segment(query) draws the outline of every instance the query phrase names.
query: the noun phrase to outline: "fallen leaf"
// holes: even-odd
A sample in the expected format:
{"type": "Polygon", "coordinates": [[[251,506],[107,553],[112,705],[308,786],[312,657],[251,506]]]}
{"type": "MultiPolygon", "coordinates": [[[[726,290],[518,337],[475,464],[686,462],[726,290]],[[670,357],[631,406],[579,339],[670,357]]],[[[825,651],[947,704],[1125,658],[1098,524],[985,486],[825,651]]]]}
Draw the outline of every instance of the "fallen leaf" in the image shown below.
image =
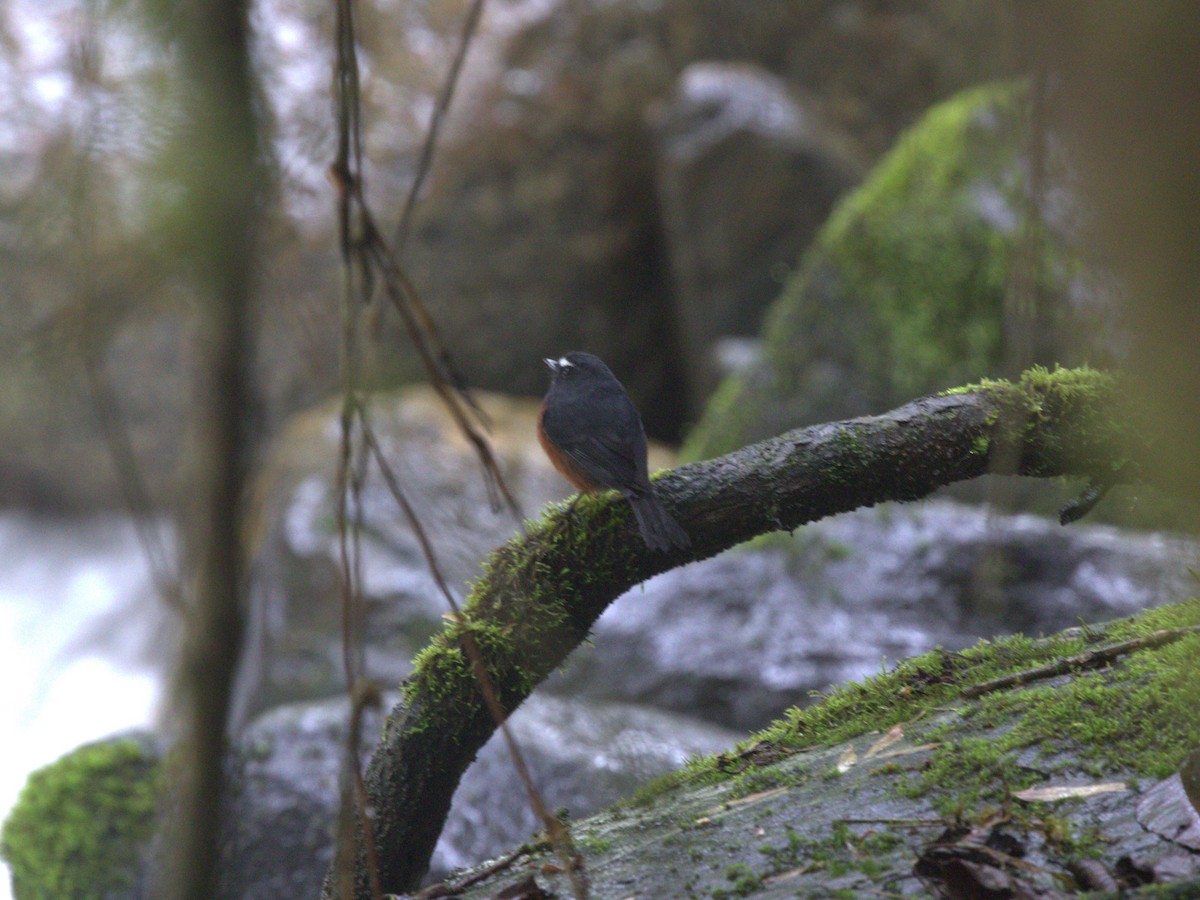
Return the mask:
{"type": "Polygon", "coordinates": [[[917,746],[901,747],[890,749],[877,755],[876,760],[880,761],[927,751],[935,749],[940,746],[940,742],[932,742],[917,746]]]}
{"type": "Polygon", "coordinates": [[[858,763],[858,758],[857,754],[851,745],[841,755],[836,766],[836,770],[839,774],[843,774],[858,763]]]}
{"type": "Polygon", "coordinates": [[[1122,792],[1129,790],[1124,782],[1112,782],[1075,786],[1048,786],[1032,788],[1020,791],[1014,792],[1013,796],[1017,799],[1028,802],[1054,802],[1067,799],[1086,798],[1105,793],[1122,792]]]}
{"type": "Polygon", "coordinates": [[[767,876],[762,879],[762,885],[769,885],[789,880],[798,877],[808,871],[809,867],[795,868],[767,876]]]}
{"type": "Polygon", "coordinates": [[[787,791],[788,787],[784,786],[755,793],[729,801],[724,804],[725,808],[751,804],[767,798],[774,797],[787,791]]]}
{"type": "Polygon", "coordinates": [[[1066,900],[1068,894],[1046,885],[1050,872],[1023,859],[1026,850],[1020,839],[1000,829],[1006,819],[998,816],[992,820],[993,825],[970,828],[950,827],[933,843],[924,848],[913,867],[913,874],[930,888],[936,896],[957,900],[1066,900]]]}
{"type": "Polygon", "coordinates": [[[864,761],[872,758],[878,755],[896,743],[904,739],[905,735],[902,726],[895,725],[869,748],[864,755],[864,761]]]}

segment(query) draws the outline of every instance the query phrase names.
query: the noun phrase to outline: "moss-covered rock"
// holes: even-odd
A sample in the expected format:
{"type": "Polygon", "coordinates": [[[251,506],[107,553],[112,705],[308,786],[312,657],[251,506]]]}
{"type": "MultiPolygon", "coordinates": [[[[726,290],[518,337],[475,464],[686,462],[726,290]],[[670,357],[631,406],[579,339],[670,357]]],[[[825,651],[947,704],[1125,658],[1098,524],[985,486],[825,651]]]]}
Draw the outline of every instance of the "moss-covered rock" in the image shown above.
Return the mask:
{"type": "Polygon", "coordinates": [[[1105,360],[1094,344],[1080,350],[1079,306],[1094,317],[1101,293],[1072,245],[1073,214],[1063,161],[1051,139],[1041,157],[1041,189],[1031,191],[1027,89],[1017,84],[996,84],[970,89],[931,109],[876,167],[865,183],[839,204],[771,311],[765,327],[763,357],[753,369],[730,377],[719,389],[684,450],[687,458],[709,457],[803,424],[879,411],[919,395],[1002,372],[1013,348],[1034,359],[1011,358],[1020,364],[1105,360]]]}
{"type": "MultiPolygon", "coordinates": [[[[729,752],[702,758],[640,791],[631,801],[572,826],[593,897],[605,900],[629,897],[845,897],[933,895],[948,863],[965,862],[976,878],[1005,884],[1011,892],[960,892],[954,896],[1071,896],[1089,886],[1082,864],[1114,874],[1123,887],[1135,887],[1142,879],[1122,880],[1120,858],[1172,861],[1153,877],[1159,882],[1188,882],[1191,891],[1160,896],[1192,896],[1200,881],[1200,858],[1141,825],[1142,806],[1153,783],[1176,772],[1200,740],[1200,708],[1195,671],[1200,639],[1200,599],[1093,628],[1074,628],[1040,640],[1016,635],[953,653],[935,650],[862,682],[839,686],[729,752]],[[1064,795],[1023,793],[1033,787],[1065,789],[1064,795]]],[[[455,895],[481,900],[530,875],[551,892],[571,893],[551,851],[542,847],[455,895]]]]}
{"type": "Polygon", "coordinates": [[[135,896],[144,869],[138,860],[153,829],[158,799],[159,753],[148,738],[124,736],[83,746],[30,775],[0,835],[0,853],[11,868],[13,893],[17,900],[72,898],[106,898],[135,896]]]}

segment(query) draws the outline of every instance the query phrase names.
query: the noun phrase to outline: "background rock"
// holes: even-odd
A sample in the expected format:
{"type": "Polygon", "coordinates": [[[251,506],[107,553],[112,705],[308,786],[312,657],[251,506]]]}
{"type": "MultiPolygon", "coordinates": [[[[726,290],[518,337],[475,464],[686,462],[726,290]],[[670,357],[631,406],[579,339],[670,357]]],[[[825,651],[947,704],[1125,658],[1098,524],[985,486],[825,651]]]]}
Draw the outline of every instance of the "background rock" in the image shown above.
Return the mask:
{"type": "MultiPolygon", "coordinates": [[[[828,135],[839,134],[856,158],[874,160],[932,101],[1003,70],[1003,8],[944,0],[906,0],[902,3],[693,0],[615,0],[587,5],[561,0],[522,0],[488,6],[411,230],[405,262],[470,382],[486,389],[536,396],[544,383],[530,361],[576,348],[594,350],[622,374],[653,436],[677,441],[707,387],[708,335],[702,324],[730,313],[729,277],[750,290],[737,329],[752,332],[777,262],[795,263],[794,245],[848,175],[837,165],[778,166],[724,166],[719,179],[730,217],[723,234],[759,235],[766,244],[731,241],[716,284],[693,284],[676,305],[680,277],[702,276],[687,265],[691,236],[660,203],[659,160],[648,111],[678,90],[688,65],[750,67],[798,100],[807,124],[804,160],[827,159],[828,135]],[[797,192],[821,202],[794,205],[799,224],[776,220],[785,207],[758,200],[797,192]],[[699,296],[719,300],[726,312],[696,303],[699,296]]],[[[147,160],[78,132],[69,116],[58,133],[29,133],[31,152],[3,185],[15,198],[0,280],[13,301],[0,314],[10,365],[0,378],[0,503],[73,510],[121,507],[123,498],[79,364],[85,342],[104,363],[154,504],[168,508],[185,487],[181,450],[187,402],[187,297],[180,297],[155,204],[129,201],[160,189],[151,181],[131,182],[147,160]],[[89,262],[77,239],[76,220],[97,239],[89,262]],[[91,204],[75,210],[70,196],[80,182],[89,185],[91,204]]],[[[302,1],[271,5],[261,60],[279,145],[268,234],[264,235],[259,359],[261,407],[245,410],[267,438],[288,416],[336,390],[339,327],[336,225],[325,172],[333,152],[324,103],[330,65],[329,21],[302,1]]],[[[407,7],[364,4],[361,12],[371,197],[382,225],[392,222],[413,176],[420,134],[467,8],[463,0],[407,7]]],[[[393,316],[379,303],[370,382],[390,386],[423,377],[393,316]]],[[[163,110],[144,106],[160,72],[143,72],[144,83],[116,65],[103,69],[116,106],[161,123],[163,110]]],[[[132,42],[140,39],[118,13],[105,25],[132,42]]]]}
{"type": "MultiPolygon", "coordinates": [[[[551,356],[576,347],[592,350],[621,372],[653,436],[676,440],[689,413],[688,398],[701,393],[687,360],[708,354],[710,348],[685,345],[691,333],[678,317],[710,315],[707,309],[675,308],[670,268],[675,249],[664,244],[674,233],[658,204],[654,142],[646,124],[648,109],[675,91],[685,67],[696,61],[754,63],[787,88],[815,98],[805,110],[811,120],[828,122],[865,159],[875,158],[929,103],[1001,68],[993,11],[931,0],[886,7],[828,2],[799,6],[788,0],[769,0],[732,7],[722,0],[650,2],[625,0],[582,7],[559,1],[518,5],[512,30],[496,31],[466,80],[412,229],[409,263],[470,379],[486,388],[531,394],[541,388],[523,363],[526,356],[551,356]],[[962,56],[947,52],[947,43],[972,50],[962,56]]],[[[724,194],[771,217],[776,211],[746,198],[796,190],[797,172],[776,168],[728,170],[724,194]]],[[[804,189],[821,198],[844,183],[845,173],[832,180],[826,167],[811,166],[804,189]]],[[[732,248],[731,270],[749,271],[762,248],[732,248]]],[[[752,229],[774,235],[784,226],[755,222],[752,229]]]]}
{"type": "Polygon", "coordinates": [[[689,394],[688,417],[695,417],[718,381],[713,348],[722,337],[755,335],[766,307],[777,296],[781,282],[826,218],[836,199],[862,177],[866,162],[849,137],[824,120],[814,100],[789,91],[784,82],[759,67],[745,64],[694,63],[683,71],[671,96],[654,113],[663,238],[671,261],[674,322],[679,332],[689,394]]]}
{"type": "MultiPolygon", "coordinates": [[[[653,777],[680,768],[690,756],[725,751],[744,735],[685,716],[622,702],[581,700],[534,694],[510,720],[513,732],[529,762],[536,785],[550,809],[565,808],[574,819],[626,798],[653,777]]],[[[524,787],[516,777],[508,752],[497,736],[492,739],[466,774],[456,794],[453,808],[434,855],[433,876],[486,858],[542,829],[529,806],[524,787]]]]}

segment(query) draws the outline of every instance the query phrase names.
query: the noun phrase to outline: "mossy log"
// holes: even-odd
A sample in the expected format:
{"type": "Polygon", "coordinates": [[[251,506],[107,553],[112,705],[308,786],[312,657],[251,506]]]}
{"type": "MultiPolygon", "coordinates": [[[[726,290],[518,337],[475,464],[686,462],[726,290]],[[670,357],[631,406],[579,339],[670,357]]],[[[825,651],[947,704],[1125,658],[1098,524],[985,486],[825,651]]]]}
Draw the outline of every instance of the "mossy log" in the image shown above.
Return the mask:
{"type": "MultiPolygon", "coordinates": [[[[557,507],[489,557],[467,600],[461,620],[451,622],[418,657],[415,673],[403,684],[404,700],[393,710],[365,776],[374,824],[381,887],[386,892],[412,891],[423,877],[461,775],[497,727],[488,711],[464,647],[468,631],[482,655],[503,708],[510,712],[581,643],[603,610],[630,587],[675,566],[710,557],[755,536],[886,501],[913,501],[944,485],[990,473],[1038,476],[1083,476],[1102,483],[1136,480],[1148,435],[1118,408],[1118,391],[1109,375],[1086,369],[1047,371],[1035,368],[1016,382],[988,382],[917,400],[888,413],[796,430],[711,460],[686,465],[655,479],[659,497],[692,538],[688,551],[653,553],[641,543],[626,504],[616,495],[582,498],[569,513],[557,507]]],[[[362,846],[355,862],[356,896],[371,896],[362,846]]],[[[325,897],[335,896],[332,876],[326,882],[325,897]]]]}

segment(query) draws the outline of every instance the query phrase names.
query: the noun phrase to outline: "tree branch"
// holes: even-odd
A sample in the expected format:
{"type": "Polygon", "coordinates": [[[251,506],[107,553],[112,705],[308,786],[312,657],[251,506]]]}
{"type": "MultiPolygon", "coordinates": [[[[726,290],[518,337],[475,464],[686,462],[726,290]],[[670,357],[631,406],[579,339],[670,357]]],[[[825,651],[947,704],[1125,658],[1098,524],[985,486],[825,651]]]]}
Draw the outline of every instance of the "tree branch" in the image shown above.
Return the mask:
{"type": "MultiPolygon", "coordinates": [[[[884,415],[802,428],[718,458],[678,468],[655,481],[660,498],[691,536],[691,548],[666,554],[649,551],[638,537],[626,504],[615,495],[581,498],[570,516],[556,509],[490,556],[466,603],[462,620],[452,622],[417,656],[415,673],[403,685],[404,699],[391,714],[365,778],[375,815],[383,889],[388,892],[412,891],[423,876],[460,777],[495,728],[463,650],[464,634],[469,631],[479,648],[505,710],[510,712],[585,639],[594,621],[615,598],[647,578],[687,562],[707,558],[759,534],[795,527],[834,514],[886,501],[914,501],[941,486],[989,473],[994,460],[1007,460],[1011,473],[1038,476],[1080,475],[1105,480],[1135,480],[1147,437],[1127,416],[1115,414],[1116,392],[1111,377],[1088,369],[1047,372],[1035,368],[1018,383],[993,382],[918,400],[884,415]]],[[[364,866],[360,865],[359,896],[367,896],[364,866]]]]}

